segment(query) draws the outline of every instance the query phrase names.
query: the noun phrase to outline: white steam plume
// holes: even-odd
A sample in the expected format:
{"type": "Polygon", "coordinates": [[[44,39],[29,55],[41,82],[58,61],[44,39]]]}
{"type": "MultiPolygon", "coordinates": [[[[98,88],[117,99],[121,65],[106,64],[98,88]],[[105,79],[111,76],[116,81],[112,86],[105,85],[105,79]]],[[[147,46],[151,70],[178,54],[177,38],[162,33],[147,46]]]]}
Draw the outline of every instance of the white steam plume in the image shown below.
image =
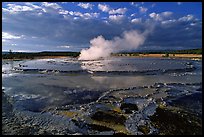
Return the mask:
{"type": "Polygon", "coordinates": [[[111,40],[105,40],[103,36],[101,36],[101,35],[89,41],[91,45],[89,49],[82,49],[79,58],[79,60],[95,60],[101,58],[109,57],[111,53],[114,53],[119,52],[123,50],[130,50],[138,48],[139,46],[143,44],[146,38],[150,31],[149,29],[147,32],[147,30],[142,33],[141,33],[136,30],[133,30],[129,31],[124,31],[122,37],[115,37],[111,40]]]}

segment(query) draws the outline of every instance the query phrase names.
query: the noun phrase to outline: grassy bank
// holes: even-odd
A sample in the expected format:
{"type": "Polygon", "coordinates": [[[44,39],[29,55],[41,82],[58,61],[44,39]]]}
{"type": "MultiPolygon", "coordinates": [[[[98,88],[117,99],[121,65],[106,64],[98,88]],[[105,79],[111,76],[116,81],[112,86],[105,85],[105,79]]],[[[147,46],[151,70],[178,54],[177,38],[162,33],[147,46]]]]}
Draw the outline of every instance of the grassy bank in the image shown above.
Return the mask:
{"type": "Polygon", "coordinates": [[[128,52],[114,53],[111,55],[115,56],[119,56],[136,57],[162,57],[179,58],[197,58],[201,59],[202,57],[202,49],[190,49],[188,50],[182,50],[166,51],[149,51],[143,52],[145,51],[141,52],[128,52]]]}
{"type": "MultiPolygon", "coordinates": [[[[162,57],[179,58],[197,58],[201,59],[202,57],[202,49],[190,49],[188,50],[183,50],[165,51],[155,51],[131,52],[127,52],[113,53],[110,55],[115,56],[120,56],[137,57],[162,57]]],[[[26,59],[43,58],[60,57],[78,57],[80,54],[80,52],[40,52],[34,53],[16,52],[9,52],[5,53],[2,53],[2,59],[26,59]]]]}
{"type": "Polygon", "coordinates": [[[15,52],[12,53],[12,52],[8,53],[2,53],[2,59],[29,59],[40,58],[55,57],[75,57],[79,56],[80,53],[78,52],[45,52],[31,53],[15,52]]]}

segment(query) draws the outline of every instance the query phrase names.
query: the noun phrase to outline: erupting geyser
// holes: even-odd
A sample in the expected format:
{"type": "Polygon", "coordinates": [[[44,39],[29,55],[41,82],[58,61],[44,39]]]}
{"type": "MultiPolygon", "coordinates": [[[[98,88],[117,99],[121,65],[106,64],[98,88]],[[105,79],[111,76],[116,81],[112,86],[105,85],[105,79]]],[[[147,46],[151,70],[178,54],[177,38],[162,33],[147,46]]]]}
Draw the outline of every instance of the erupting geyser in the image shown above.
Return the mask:
{"type": "Polygon", "coordinates": [[[149,32],[147,30],[142,33],[141,33],[136,30],[133,30],[129,31],[124,31],[122,37],[115,37],[111,40],[105,40],[103,36],[101,36],[101,35],[89,41],[91,45],[89,49],[82,49],[79,58],[79,60],[95,60],[100,58],[104,58],[110,56],[111,53],[116,53],[125,50],[130,50],[138,48],[139,46],[143,44],[149,32]]]}

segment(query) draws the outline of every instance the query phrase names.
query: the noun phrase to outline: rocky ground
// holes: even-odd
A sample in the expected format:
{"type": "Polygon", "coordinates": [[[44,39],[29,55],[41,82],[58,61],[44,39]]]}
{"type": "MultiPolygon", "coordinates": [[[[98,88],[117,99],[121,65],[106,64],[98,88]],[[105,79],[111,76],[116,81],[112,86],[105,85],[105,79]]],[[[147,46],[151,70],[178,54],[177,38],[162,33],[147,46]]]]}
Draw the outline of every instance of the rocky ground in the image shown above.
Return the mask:
{"type": "Polygon", "coordinates": [[[97,100],[93,100],[87,103],[82,104],[78,102],[74,104],[46,109],[39,112],[35,112],[24,109],[15,108],[15,100],[8,96],[3,91],[2,98],[2,134],[7,135],[152,135],[156,134],[163,135],[202,135],[202,83],[187,84],[177,83],[166,84],[164,83],[157,83],[151,86],[135,87],[124,89],[119,89],[109,90],[100,96],[97,100]]]}

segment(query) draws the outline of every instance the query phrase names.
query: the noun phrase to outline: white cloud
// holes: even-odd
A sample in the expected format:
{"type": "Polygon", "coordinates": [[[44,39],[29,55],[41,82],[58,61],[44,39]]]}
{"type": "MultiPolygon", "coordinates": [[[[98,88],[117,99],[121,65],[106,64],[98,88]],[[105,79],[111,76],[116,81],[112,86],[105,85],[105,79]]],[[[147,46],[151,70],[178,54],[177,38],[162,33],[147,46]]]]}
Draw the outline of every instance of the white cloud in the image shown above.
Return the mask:
{"type": "Polygon", "coordinates": [[[54,9],[58,9],[63,8],[56,3],[52,3],[44,2],[41,4],[46,7],[49,7],[54,9]]]}
{"type": "MultiPolygon", "coordinates": [[[[85,19],[96,18],[99,16],[99,13],[93,12],[95,13],[84,13],[84,14],[80,12],[78,12],[70,11],[69,14],[73,16],[76,16],[81,17],[85,19]]],[[[74,18],[77,19],[79,18],[74,18]]]]}
{"type": "Polygon", "coordinates": [[[5,8],[2,8],[2,11],[5,12],[9,12],[11,11],[5,8]]]}
{"type": "Polygon", "coordinates": [[[132,13],[134,14],[131,14],[131,17],[136,16],[136,13],[132,13]]]}
{"type": "Polygon", "coordinates": [[[23,37],[23,35],[19,36],[13,35],[6,32],[2,32],[2,39],[7,40],[15,39],[19,39],[23,37]]]}
{"type": "Polygon", "coordinates": [[[79,3],[78,6],[82,8],[86,9],[90,8],[91,10],[94,5],[89,3],[79,3]]]}
{"type": "Polygon", "coordinates": [[[138,7],[140,5],[138,4],[135,2],[134,2],[129,3],[133,6],[138,7]]]}
{"type": "Polygon", "coordinates": [[[25,5],[33,7],[35,9],[41,9],[42,7],[35,5],[29,2],[26,2],[25,5]]]}
{"type": "Polygon", "coordinates": [[[31,50],[13,50],[13,52],[34,52],[31,50]]]}
{"type": "Polygon", "coordinates": [[[111,20],[117,22],[121,21],[124,17],[124,15],[110,15],[109,18],[111,20]]]}
{"type": "Polygon", "coordinates": [[[98,4],[98,9],[99,9],[104,12],[109,12],[110,8],[108,5],[102,4],[98,4]]]}
{"type": "Polygon", "coordinates": [[[60,6],[56,3],[51,3],[45,2],[41,3],[41,6],[36,5],[29,2],[25,2],[24,5],[11,4],[7,4],[7,7],[9,8],[2,8],[2,11],[5,12],[9,12],[11,14],[16,14],[16,13],[29,11],[33,13],[31,14],[42,15],[43,13],[44,12],[56,13],[63,14],[68,14],[66,10],[62,10],[62,7],[60,6]]]}
{"type": "Polygon", "coordinates": [[[6,9],[7,8],[2,8],[2,10],[8,12],[12,14],[14,14],[18,12],[20,12],[31,11],[35,9],[33,8],[28,6],[24,6],[13,4],[7,4],[8,8],[6,9]]]}
{"type": "Polygon", "coordinates": [[[76,20],[80,18],[79,17],[75,17],[72,19],[76,20]]]}
{"type": "Polygon", "coordinates": [[[174,19],[172,20],[167,20],[160,22],[164,25],[168,25],[176,22],[176,20],[174,19]]]}
{"type": "Polygon", "coordinates": [[[148,9],[144,7],[139,7],[140,14],[141,13],[146,13],[148,9]]]}
{"type": "Polygon", "coordinates": [[[167,17],[171,16],[173,13],[174,12],[165,11],[167,12],[162,12],[161,15],[167,17]]]}
{"type": "Polygon", "coordinates": [[[182,3],[181,2],[177,2],[177,5],[181,5],[182,3]]]}
{"type": "Polygon", "coordinates": [[[189,25],[194,26],[196,25],[196,23],[192,23],[189,25]]]}
{"type": "Polygon", "coordinates": [[[84,17],[89,19],[90,18],[97,18],[99,15],[100,14],[95,12],[93,13],[84,13],[84,17]]]}
{"type": "Polygon", "coordinates": [[[125,13],[127,10],[127,8],[120,8],[116,9],[113,9],[109,11],[109,14],[125,14],[125,13]]]}
{"type": "Polygon", "coordinates": [[[155,13],[155,12],[152,13],[148,15],[155,20],[158,20],[156,21],[161,20],[161,16],[160,15],[155,13]]]}
{"type": "Polygon", "coordinates": [[[80,12],[70,11],[69,14],[73,16],[79,16],[83,17],[83,14],[80,12]]]}
{"type": "Polygon", "coordinates": [[[157,21],[162,21],[166,18],[168,18],[174,13],[167,11],[165,12],[161,12],[163,13],[158,14],[154,12],[148,15],[150,16],[150,17],[157,21]]]}
{"type": "Polygon", "coordinates": [[[187,27],[186,26],[185,30],[189,30],[191,28],[187,27]]]}
{"type": "Polygon", "coordinates": [[[38,14],[40,13],[37,14],[40,15],[42,15],[43,11],[44,13],[59,14],[64,14],[64,15],[68,14],[68,11],[67,10],[63,10],[63,8],[59,5],[56,3],[42,2],[40,8],[41,8],[40,12],[42,13],[38,14]]]}
{"type": "Polygon", "coordinates": [[[16,46],[18,44],[11,44],[11,46],[16,46]]]}
{"type": "Polygon", "coordinates": [[[189,15],[179,18],[178,21],[185,21],[183,22],[188,21],[189,21],[193,19],[194,17],[194,16],[189,14],[189,15]]]}
{"type": "Polygon", "coordinates": [[[59,48],[70,48],[70,46],[66,45],[62,45],[64,46],[56,46],[59,48]]]}
{"type": "Polygon", "coordinates": [[[136,19],[132,19],[131,22],[137,24],[137,23],[141,23],[142,19],[140,18],[134,18],[136,19]]]}
{"type": "Polygon", "coordinates": [[[156,4],[154,2],[151,6],[152,8],[156,6],[156,4]]]}
{"type": "Polygon", "coordinates": [[[65,15],[69,13],[69,11],[60,9],[58,13],[60,14],[64,14],[65,15]]]}

